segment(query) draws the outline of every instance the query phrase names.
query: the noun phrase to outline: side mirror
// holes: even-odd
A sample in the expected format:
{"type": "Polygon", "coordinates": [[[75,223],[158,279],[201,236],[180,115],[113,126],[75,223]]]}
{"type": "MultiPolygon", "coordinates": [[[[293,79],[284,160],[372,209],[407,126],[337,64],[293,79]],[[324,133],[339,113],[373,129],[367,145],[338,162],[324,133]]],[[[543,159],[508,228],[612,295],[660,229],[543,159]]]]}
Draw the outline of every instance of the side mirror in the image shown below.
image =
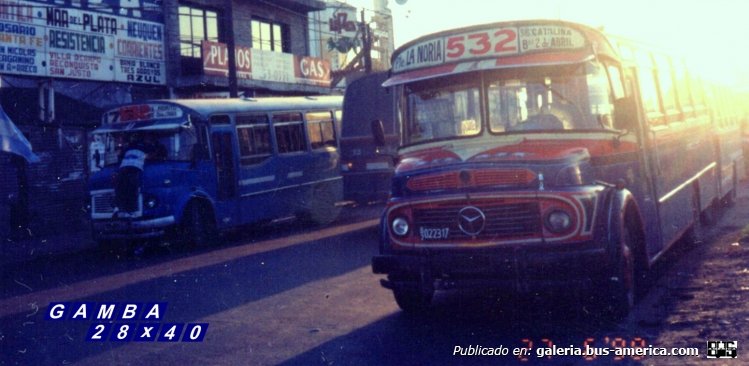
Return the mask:
{"type": "Polygon", "coordinates": [[[638,118],[637,113],[637,106],[633,97],[625,97],[614,100],[614,121],[616,129],[625,130],[636,130],[638,118]]]}
{"type": "Polygon", "coordinates": [[[376,146],[381,147],[385,146],[385,135],[384,128],[382,120],[379,119],[371,121],[371,128],[374,141],[376,146]]]}

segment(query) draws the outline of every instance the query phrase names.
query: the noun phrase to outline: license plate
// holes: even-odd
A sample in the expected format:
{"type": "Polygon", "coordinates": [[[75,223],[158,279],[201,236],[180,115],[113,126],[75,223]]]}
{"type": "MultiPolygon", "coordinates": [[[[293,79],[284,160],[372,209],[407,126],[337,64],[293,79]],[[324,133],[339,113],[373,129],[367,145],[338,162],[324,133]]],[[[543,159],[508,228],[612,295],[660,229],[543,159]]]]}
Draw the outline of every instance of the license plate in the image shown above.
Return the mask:
{"type": "Polygon", "coordinates": [[[439,228],[419,227],[419,233],[421,240],[434,240],[447,239],[449,234],[449,228],[439,228]]]}

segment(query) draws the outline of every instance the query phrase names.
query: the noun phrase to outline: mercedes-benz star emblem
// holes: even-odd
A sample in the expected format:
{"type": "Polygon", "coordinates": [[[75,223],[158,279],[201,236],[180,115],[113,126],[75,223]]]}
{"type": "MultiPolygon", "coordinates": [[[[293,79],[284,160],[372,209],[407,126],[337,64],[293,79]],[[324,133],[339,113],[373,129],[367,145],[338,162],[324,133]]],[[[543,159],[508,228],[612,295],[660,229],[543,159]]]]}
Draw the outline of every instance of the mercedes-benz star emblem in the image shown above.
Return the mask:
{"type": "Polygon", "coordinates": [[[473,206],[468,206],[463,208],[459,212],[459,227],[462,232],[470,236],[476,236],[481,233],[485,226],[485,215],[481,210],[473,206]]]}

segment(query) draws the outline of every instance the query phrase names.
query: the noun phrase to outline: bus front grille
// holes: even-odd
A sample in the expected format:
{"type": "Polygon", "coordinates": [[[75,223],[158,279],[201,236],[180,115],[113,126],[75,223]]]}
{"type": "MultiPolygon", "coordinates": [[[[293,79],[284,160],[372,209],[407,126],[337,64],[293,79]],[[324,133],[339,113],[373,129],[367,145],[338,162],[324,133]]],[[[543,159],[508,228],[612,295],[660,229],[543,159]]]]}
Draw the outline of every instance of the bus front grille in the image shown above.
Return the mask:
{"type": "Polygon", "coordinates": [[[517,238],[523,238],[541,235],[541,218],[539,204],[535,202],[509,203],[495,203],[490,202],[472,205],[459,203],[442,204],[436,207],[414,208],[413,213],[414,222],[417,232],[421,228],[438,229],[449,228],[448,240],[464,239],[503,240],[517,238]],[[483,228],[477,235],[470,235],[460,228],[460,211],[468,206],[478,208],[484,215],[484,223],[483,228]]]}
{"type": "Polygon", "coordinates": [[[92,195],[92,210],[93,214],[113,214],[115,210],[115,195],[114,190],[111,190],[93,194],[92,195]]]}

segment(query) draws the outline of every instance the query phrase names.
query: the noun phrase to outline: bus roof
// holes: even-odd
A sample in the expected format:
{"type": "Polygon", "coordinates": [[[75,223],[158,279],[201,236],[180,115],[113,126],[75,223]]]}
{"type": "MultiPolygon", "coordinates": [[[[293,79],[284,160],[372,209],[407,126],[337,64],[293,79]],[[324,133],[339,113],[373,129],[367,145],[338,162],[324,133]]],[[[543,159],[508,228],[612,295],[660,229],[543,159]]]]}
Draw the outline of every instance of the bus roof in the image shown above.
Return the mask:
{"type": "Polygon", "coordinates": [[[249,113],[264,113],[278,111],[303,111],[325,109],[342,109],[343,96],[315,96],[313,97],[280,97],[258,98],[236,98],[154,100],[122,105],[105,112],[102,119],[102,126],[94,131],[94,133],[107,133],[120,131],[167,130],[183,127],[184,118],[185,114],[194,113],[206,119],[214,114],[249,113]]]}
{"type": "Polygon", "coordinates": [[[601,55],[618,58],[617,53],[608,40],[600,31],[584,25],[560,20],[525,20],[521,21],[499,22],[447,30],[420,37],[398,48],[394,53],[392,59],[392,77],[382,85],[387,86],[436,77],[473,71],[523,66],[534,66],[579,63],[601,55]]]}
{"type": "Polygon", "coordinates": [[[336,107],[340,108],[343,100],[343,96],[315,96],[313,97],[278,97],[256,98],[242,98],[188,99],[158,100],[153,102],[160,103],[169,103],[176,104],[191,110],[205,117],[209,116],[218,112],[225,113],[237,113],[257,111],[260,112],[279,111],[296,110],[306,110],[318,108],[332,108],[336,107]]]}

